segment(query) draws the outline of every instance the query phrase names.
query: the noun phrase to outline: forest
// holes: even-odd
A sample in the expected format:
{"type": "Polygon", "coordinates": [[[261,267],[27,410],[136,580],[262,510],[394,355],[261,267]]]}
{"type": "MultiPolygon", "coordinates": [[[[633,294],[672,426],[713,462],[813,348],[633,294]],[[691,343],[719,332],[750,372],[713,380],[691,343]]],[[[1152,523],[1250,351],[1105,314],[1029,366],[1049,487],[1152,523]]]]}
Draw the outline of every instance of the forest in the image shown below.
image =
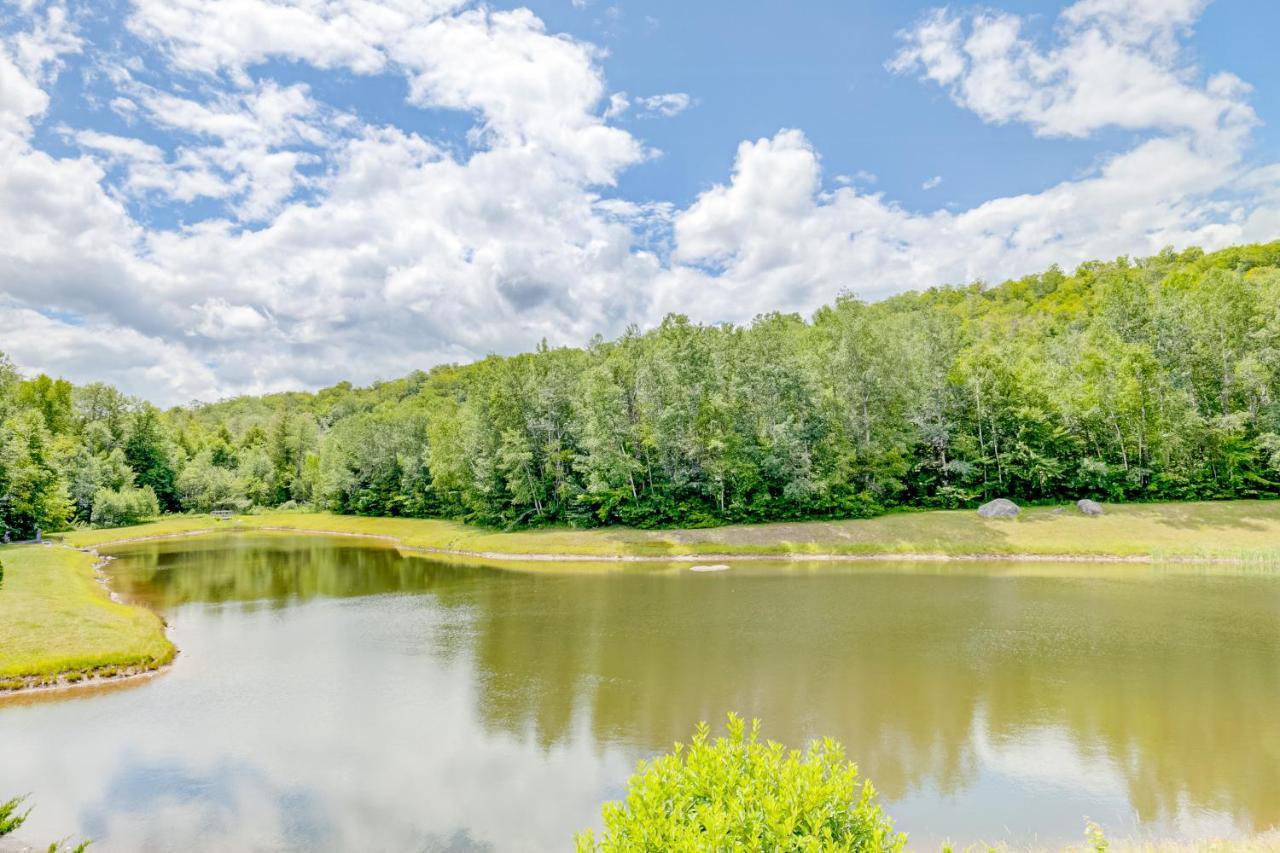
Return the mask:
{"type": "Polygon", "coordinates": [[[356,514],[453,518],[496,527],[571,525],[693,526],[786,519],[865,517],[896,508],[962,508],[999,495],[1032,504],[1088,497],[1111,501],[1190,500],[1280,496],[1280,241],[1205,253],[1197,249],[1084,264],[1069,273],[1057,268],[994,286],[983,283],[937,287],[868,304],[848,292],[810,317],[764,314],[747,326],[699,324],[674,314],[650,331],[631,329],[615,340],[438,367],[360,389],[345,382],[320,391],[247,396],[162,410],[103,384],[76,385],[44,375],[26,377],[0,355],[0,526],[18,538],[81,524],[119,525],[165,512],[304,506],[356,514]]]}

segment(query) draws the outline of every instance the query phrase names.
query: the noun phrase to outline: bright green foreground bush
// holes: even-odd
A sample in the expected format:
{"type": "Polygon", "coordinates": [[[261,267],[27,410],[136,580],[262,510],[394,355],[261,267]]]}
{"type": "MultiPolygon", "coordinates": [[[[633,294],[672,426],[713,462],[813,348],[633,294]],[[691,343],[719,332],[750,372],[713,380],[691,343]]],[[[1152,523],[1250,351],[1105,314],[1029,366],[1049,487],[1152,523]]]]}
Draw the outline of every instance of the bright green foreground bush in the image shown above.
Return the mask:
{"type": "Polygon", "coordinates": [[[578,851],[900,851],[907,836],[896,832],[876,801],[876,792],[869,781],[859,781],[856,767],[846,759],[842,746],[830,738],[811,743],[805,754],[773,742],[759,743],[759,720],[753,721],[749,733],[742,718],[729,714],[728,736],[709,741],[709,727],[702,722],[688,747],[676,743],[673,753],[642,763],[630,781],[626,801],[607,803],[603,809],[605,829],[599,842],[589,830],[577,838],[578,851]]]}

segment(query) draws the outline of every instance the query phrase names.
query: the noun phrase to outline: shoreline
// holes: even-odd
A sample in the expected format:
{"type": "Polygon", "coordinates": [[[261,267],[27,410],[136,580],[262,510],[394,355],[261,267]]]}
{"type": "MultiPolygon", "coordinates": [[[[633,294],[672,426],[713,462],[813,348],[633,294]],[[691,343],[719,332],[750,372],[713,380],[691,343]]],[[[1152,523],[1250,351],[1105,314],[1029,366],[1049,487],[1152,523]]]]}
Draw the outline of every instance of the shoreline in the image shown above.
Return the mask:
{"type": "Polygon", "coordinates": [[[344,515],[315,511],[264,511],[219,521],[205,515],[173,515],[125,528],[70,530],[59,537],[64,543],[83,548],[257,529],[302,535],[354,536],[389,543],[407,552],[503,564],[509,567],[595,564],[602,567],[617,564],[769,561],[798,562],[990,562],[1132,564],[1262,564],[1280,566],[1280,501],[1216,502],[1108,505],[1102,517],[1090,517],[1049,507],[1030,507],[1013,519],[983,519],[969,510],[892,513],[867,519],[797,521],[696,528],[645,529],[622,527],[580,528],[561,526],[501,531],[450,520],[344,515]]]}
{"type": "Polygon", "coordinates": [[[144,681],[165,673],[174,665],[178,653],[175,649],[175,655],[166,662],[152,666],[141,665],[125,666],[105,666],[87,670],[74,670],[51,675],[14,676],[0,679],[0,685],[10,684],[15,681],[24,681],[20,686],[0,686],[0,707],[10,697],[59,692],[64,693],[144,681]]]}
{"type": "Polygon", "coordinates": [[[715,562],[914,562],[946,563],[1001,562],[1131,564],[1238,565],[1257,562],[1259,558],[1209,554],[1199,555],[1177,554],[1171,555],[1099,553],[994,552],[948,553],[915,551],[833,552],[782,551],[774,552],[714,552],[653,555],[639,554],[585,554],[569,552],[510,552],[413,545],[394,535],[326,529],[268,525],[250,525],[225,528],[204,528],[101,541],[86,547],[66,546],[98,556],[97,549],[129,544],[233,533],[271,532],[311,536],[329,536],[368,539],[389,543],[401,551],[495,562],[566,563],[692,563],[715,562]]]}

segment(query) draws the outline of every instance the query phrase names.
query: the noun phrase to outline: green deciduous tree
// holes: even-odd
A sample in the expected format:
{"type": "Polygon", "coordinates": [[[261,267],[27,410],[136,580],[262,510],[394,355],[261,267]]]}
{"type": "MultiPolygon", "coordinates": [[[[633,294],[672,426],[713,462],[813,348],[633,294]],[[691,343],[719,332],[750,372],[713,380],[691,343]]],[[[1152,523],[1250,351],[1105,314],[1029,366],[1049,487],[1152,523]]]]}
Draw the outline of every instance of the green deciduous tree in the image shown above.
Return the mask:
{"type": "Polygon", "coordinates": [[[166,511],[178,510],[180,506],[176,490],[173,442],[162,425],[160,411],[150,404],[143,404],[132,414],[124,447],[126,460],[134,472],[137,484],[151,489],[166,511]]]}
{"type": "Polygon", "coordinates": [[[52,438],[47,429],[43,415],[33,409],[25,409],[0,424],[0,525],[20,537],[32,537],[37,530],[49,531],[63,528],[72,516],[73,506],[66,483],[54,463],[51,450],[52,438]]]}

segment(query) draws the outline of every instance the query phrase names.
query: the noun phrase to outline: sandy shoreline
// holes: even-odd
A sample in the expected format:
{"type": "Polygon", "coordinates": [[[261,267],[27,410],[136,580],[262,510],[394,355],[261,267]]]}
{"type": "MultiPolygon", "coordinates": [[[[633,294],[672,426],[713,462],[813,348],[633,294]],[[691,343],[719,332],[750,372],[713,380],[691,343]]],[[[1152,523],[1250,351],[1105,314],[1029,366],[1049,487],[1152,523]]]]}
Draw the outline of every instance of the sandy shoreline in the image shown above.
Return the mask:
{"type": "Polygon", "coordinates": [[[102,674],[96,670],[74,671],[53,676],[19,676],[12,679],[30,682],[21,686],[4,688],[0,688],[0,704],[8,697],[17,695],[26,696],[33,694],[56,692],[69,692],[105,686],[146,680],[163,673],[173,665],[173,659],[165,663],[149,668],[141,666],[129,667],[103,667],[98,669],[107,670],[116,670],[115,674],[102,674]],[[48,682],[51,677],[54,681],[48,682]]]}

